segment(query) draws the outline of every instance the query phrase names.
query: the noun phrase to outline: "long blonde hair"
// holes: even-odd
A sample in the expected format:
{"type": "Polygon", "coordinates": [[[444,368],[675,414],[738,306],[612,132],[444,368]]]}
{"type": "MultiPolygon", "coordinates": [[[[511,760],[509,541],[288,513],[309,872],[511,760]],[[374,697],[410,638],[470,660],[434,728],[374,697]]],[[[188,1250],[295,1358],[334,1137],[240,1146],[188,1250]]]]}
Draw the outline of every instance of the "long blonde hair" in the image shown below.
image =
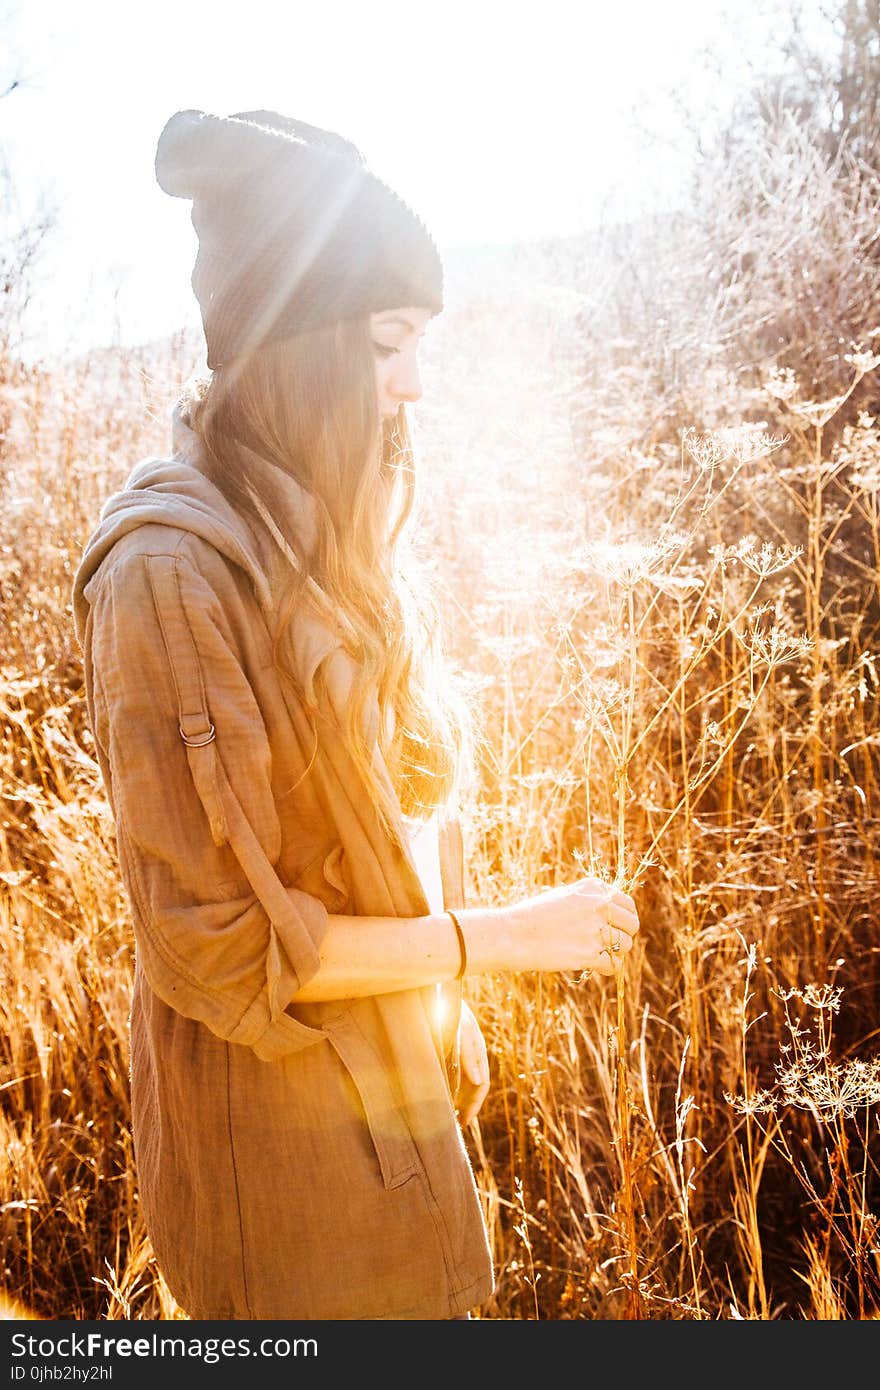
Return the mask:
{"type": "MultiPolygon", "coordinates": [[[[314,503],[315,543],[307,554],[296,534],[283,537],[297,557],[273,633],[276,664],[289,681],[296,678],[283,659],[283,637],[309,579],[321,587],[352,636],[358,672],[341,728],[350,753],[384,820],[390,815],[383,780],[375,775],[374,756],[378,750],[387,768],[402,812],[410,817],[450,811],[474,773],[469,706],[444,656],[436,594],[409,544],[416,503],[416,477],[409,425],[402,407],[391,421],[380,424],[375,382],[375,359],[368,317],[337,322],[267,345],[193,382],[189,395],[190,422],[204,443],[209,476],[233,505],[257,523],[260,503],[273,518],[283,519],[283,474],[295,480],[314,503]],[[238,442],[280,469],[278,489],[262,469],[256,476],[238,442]],[[378,701],[378,729],[366,713],[378,701]]],[[[314,694],[296,691],[312,714],[317,714],[314,694]]]]}

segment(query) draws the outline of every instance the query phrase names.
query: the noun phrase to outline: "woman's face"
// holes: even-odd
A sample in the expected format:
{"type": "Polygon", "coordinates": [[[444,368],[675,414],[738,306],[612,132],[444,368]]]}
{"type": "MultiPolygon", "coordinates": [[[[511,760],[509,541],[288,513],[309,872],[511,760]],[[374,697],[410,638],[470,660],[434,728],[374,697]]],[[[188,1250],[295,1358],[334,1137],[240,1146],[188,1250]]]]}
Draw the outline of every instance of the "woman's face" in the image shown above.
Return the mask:
{"type": "Polygon", "coordinates": [[[374,347],[378,409],[382,421],[396,415],[401,402],[418,400],[422,393],[418,363],[418,351],[421,339],[431,315],[427,309],[409,307],[385,310],[370,315],[370,329],[374,347]]]}

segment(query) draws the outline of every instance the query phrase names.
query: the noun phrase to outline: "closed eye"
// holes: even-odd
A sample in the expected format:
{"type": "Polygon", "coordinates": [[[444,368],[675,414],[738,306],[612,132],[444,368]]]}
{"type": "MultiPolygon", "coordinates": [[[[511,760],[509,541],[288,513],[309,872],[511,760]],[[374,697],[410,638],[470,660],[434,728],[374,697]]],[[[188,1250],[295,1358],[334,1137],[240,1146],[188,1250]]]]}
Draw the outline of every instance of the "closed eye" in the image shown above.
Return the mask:
{"type": "Polygon", "coordinates": [[[374,342],[373,345],[375,351],[382,357],[389,357],[400,352],[399,348],[392,347],[382,344],[374,342]]]}

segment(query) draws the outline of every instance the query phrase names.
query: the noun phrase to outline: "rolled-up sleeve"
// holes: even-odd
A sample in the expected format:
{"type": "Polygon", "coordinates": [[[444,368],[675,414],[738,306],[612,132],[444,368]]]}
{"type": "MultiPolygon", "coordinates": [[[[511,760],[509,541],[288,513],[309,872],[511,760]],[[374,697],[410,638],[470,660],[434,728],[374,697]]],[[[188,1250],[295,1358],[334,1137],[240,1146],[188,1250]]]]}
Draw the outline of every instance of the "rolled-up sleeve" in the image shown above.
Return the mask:
{"type": "Polygon", "coordinates": [[[271,750],[262,714],[227,621],[222,599],[193,565],[177,556],[132,554],[111,565],[94,588],[85,636],[87,697],[102,770],[115,821],[121,873],[133,908],[139,958],[150,986],[167,1004],[229,1041],[249,1047],[268,1061],[320,1040],[323,1034],[291,1017],[285,1008],[319,967],[318,947],[327,928],[327,911],[321,900],[284,884],[275,870],[281,853],[281,829],[271,785],[271,750]]]}

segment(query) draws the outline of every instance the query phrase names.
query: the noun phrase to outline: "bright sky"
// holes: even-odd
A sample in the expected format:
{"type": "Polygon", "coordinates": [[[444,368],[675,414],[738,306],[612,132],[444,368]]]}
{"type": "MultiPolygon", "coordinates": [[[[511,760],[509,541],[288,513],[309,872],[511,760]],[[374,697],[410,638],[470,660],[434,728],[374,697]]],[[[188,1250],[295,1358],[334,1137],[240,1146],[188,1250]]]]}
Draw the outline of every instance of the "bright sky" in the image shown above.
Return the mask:
{"type": "Polygon", "coordinates": [[[167,197],[155,183],[153,163],[158,133],[174,110],[192,107],[219,113],[267,107],[340,132],[360,146],[370,166],[420,213],[443,251],[447,247],[575,233],[594,223],[610,205],[625,212],[644,201],[671,196],[682,165],[671,144],[677,135],[667,95],[676,91],[697,106],[718,94],[706,49],[734,63],[760,48],[778,0],[527,0],[376,0],[234,0],[6,0],[8,69],[0,80],[22,77],[25,84],[0,102],[0,137],[23,208],[44,192],[57,209],[57,226],[43,262],[31,323],[47,344],[146,340],[197,320],[189,282],[196,245],[187,202],[167,197]]]}

